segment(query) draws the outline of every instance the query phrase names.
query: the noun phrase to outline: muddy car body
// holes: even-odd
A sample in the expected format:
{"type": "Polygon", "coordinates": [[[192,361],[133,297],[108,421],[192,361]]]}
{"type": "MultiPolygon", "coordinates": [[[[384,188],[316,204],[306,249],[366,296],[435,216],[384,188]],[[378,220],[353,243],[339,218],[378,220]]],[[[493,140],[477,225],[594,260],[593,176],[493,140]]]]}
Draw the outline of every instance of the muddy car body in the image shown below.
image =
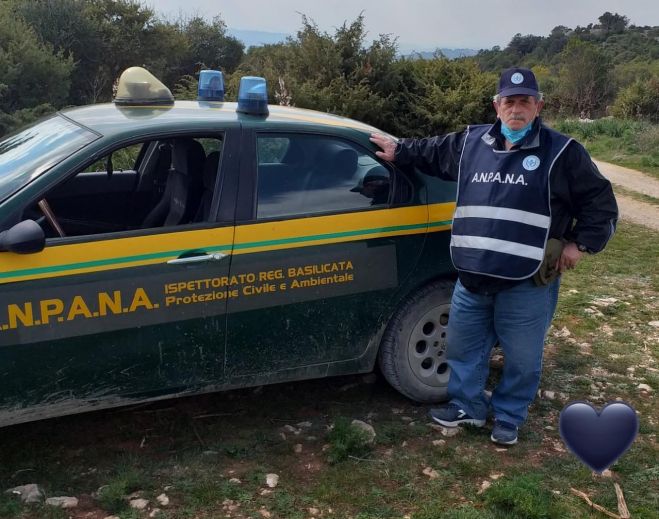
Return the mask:
{"type": "Polygon", "coordinates": [[[379,160],[368,136],[376,129],[346,118],[288,107],[268,106],[268,114],[243,113],[235,103],[179,101],[163,105],[104,104],[64,110],[0,142],[0,231],[4,231],[0,259],[0,426],[48,417],[189,394],[279,382],[371,371],[378,360],[387,379],[406,396],[422,401],[443,399],[448,375],[443,351],[453,273],[448,250],[455,186],[379,160]]]}

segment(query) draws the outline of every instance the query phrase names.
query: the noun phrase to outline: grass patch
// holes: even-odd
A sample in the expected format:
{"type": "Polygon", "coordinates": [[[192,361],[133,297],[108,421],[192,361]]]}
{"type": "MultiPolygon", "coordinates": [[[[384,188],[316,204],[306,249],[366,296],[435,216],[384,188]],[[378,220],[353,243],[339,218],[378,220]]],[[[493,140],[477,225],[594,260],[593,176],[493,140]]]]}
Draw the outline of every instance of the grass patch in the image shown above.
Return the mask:
{"type": "Polygon", "coordinates": [[[529,474],[514,477],[510,480],[495,483],[486,493],[485,500],[488,506],[492,508],[495,516],[530,519],[554,519],[572,517],[571,512],[567,506],[557,499],[555,495],[546,488],[541,474],[529,474]]]}
{"type": "Polygon", "coordinates": [[[355,426],[345,417],[340,417],[335,420],[334,426],[327,436],[329,447],[327,454],[328,461],[332,464],[338,463],[346,460],[352,457],[357,458],[365,458],[370,455],[372,448],[367,433],[355,426]]]}
{"type": "Polygon", "coordinates": [[[598,159],[645,172],[659,179],[659,125],[638,121],[624,120],[613,118],[605,118],[589,122],[583,122],[576,120],[562,120],[551,123],[554,128],[561,132],[574,137],[585,146],[589,153],[598,159]]]}
{"type": "Polygon", "coordinates": [[[659,199],[652,196],[637,192],[637,191],[627,189],[619,185],[615,185],[614,189],[616,193],[636,200],[642,202],[657,206],[659,206],[659,199]]]}
{"type": "Polygon", "coordinates": [[[145,474],[139,469],[133,466],[126,465],[120,466],[115,476],[110,479],[106,485],[101,488],[98,497],[98,502],[104,509],[114,513],[125,511],[128,507],[128,502],[126,497],[133,492],[144,489],[148,483],[145,474]]]}

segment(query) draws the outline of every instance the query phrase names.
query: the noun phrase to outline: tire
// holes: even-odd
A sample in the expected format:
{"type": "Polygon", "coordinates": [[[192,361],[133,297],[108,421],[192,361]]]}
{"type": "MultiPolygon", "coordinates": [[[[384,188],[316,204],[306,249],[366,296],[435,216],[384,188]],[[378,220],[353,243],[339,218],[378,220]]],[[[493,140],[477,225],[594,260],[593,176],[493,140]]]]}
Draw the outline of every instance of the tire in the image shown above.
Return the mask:
{"type": "Polygon", "coordinates": [[[413,294],[403,302],[391,319],[385,331],[380,348],[378,359],[380,368],[387,381],[398,391],[407,397],[420,403],[431,403],[446,400],[449,372],[446,356],[446,336],[451,297],[455,282],[450,280],[434,281],[413,294]]]}

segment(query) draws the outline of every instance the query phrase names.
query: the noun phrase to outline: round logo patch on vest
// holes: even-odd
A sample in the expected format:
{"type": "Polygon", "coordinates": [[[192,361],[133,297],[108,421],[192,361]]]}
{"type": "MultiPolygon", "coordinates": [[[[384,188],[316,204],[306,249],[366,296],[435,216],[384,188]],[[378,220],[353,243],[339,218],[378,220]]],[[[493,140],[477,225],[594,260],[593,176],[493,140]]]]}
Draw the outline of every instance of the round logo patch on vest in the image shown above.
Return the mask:
{"type": "Polygon", "coordinates": [[[533,155],[529,155],[523,160],[522,164],[524,168],[528,171],[532,171],[537,169],[538,168],[540,164],[540,160],[537,156],[533,155]]]}
{"type": "Polygon", "coordinates": [[[514,84],[521,84],[524,80],[524,76],[520,73],[516,73],[511,76],[511,82],[514,84]]]}

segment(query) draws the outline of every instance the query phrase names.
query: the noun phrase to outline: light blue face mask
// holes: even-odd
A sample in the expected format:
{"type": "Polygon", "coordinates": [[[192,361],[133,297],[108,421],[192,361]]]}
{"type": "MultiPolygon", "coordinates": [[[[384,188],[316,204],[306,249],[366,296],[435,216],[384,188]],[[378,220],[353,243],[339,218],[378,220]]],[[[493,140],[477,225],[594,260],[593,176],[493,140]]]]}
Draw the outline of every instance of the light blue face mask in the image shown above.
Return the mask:
{"type": "Polygon", "coordinates": [[[523,139],[528,133],[531,129],[532,125],[532,121],[526,126],[518,130],[514,130],[505,125],[502,120],[501,129],[502,133],[507,140],[512,143],[515,144],[523,139]]]}

